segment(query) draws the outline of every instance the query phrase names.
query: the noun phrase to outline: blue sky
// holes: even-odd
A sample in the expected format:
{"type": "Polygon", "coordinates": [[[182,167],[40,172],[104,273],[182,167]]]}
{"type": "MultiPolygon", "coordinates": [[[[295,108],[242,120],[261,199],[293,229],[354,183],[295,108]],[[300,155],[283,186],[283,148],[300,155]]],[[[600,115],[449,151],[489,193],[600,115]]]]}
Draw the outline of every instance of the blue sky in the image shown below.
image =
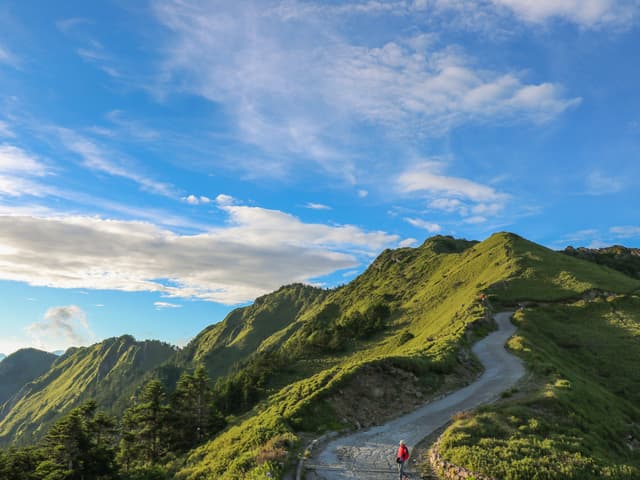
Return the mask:
{"type": "Polygon", "coordinates": [[[0,6],[0,350],[5,354],[29,345],[53,351],[126,333],[181,345],[236,306],[293,281],[333,286],[350,281],[383,249],[417,245],[435,233],[482,240],[495,231],[511,231],[553,248],[618,244],[640,247],[640,217],[638,210],[640,131],[640,6],[636,0],[507,0],[273,1],[29,2],[8,0],[0,6]]]}

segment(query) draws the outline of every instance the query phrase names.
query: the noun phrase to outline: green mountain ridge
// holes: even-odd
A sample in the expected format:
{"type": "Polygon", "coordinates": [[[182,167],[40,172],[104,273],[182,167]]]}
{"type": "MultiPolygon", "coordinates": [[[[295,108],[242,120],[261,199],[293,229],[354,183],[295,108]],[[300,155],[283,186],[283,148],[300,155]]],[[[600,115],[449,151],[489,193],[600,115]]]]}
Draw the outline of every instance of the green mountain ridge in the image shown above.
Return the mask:
{"type": "Polygon", "coordinates": [[[603,265],[622,272],[634,278],[640,279],[640,248],[629,248],[618,245],[608,247],[593,249],[582,247],[575,248],[570,246],[564,249],[562,253],[578,258],[603,265]]]}
{"type": "Polygon", "coordinates": [[[175,352],[175,348],[165,343],[154,341],[137,342],[133,337],[126,335],[121,337],[108,339],[89,347],[69,348],[60,358],[50,354],[55,360],[49,369],[32,381],[26,384],[0,407],[0,443],[28,444],[41,437],[52,423],[73,408],[90,399],[95,399],[102,408],[111,412],[120,412],[129,404],[129,398],[144,379],[147,374],[164,362],[175,352]]]}
{"type": "MultiPolygon", "coordinates": [[[[21,389],[26,384],[34,380],[48,370],[57,358],[54,354],[31,348],[25,348],[17,351],[5,358],[0,363],[0,406],[21,389]]],[[[0,408],[0,417],[2,411],[0,408]]]]}
{"type": "Polygon", "coordinates": [[[339,392],[347,391],[362,372],[407,372],[411,387],[435,395],[447,379],[473,367],[464,351],[490,328],[480,296],[484,292],[496,309],[539,303],[553,305],[600,297],[603,293],[629,296],[640,290],[640,281],[611,268],[545,248],[511,233],[502,232],[479,242],[438,236],[427,239],[420,247],[384,250],[362,274],[348,284],[328,290],[297,284],[285,286],[256,300],[252,305],[233,310],[223,321],[205,328],[184,348],[175,352],[169,347],[139,368],[132,368],[141,351],[131,337],[109,340],[85,349],[72,349],[57,361],[51,370],[23,390],[0,423],[0,440],[28,443],[40,437],[51,422],[85,399],[96,398],[98,405],[116,415],[128,406],[129,397],[149,378],[160,378],[171,391],[182,372],[190,372],[203,364],[214,381],[217,406],[226,414],[229,427],[187,455],[165,465],[170,478],[186,479],[217,478],[279,478],[305,435],[340,428],[357,428],[357,424],[340,414],[339,392]]]}

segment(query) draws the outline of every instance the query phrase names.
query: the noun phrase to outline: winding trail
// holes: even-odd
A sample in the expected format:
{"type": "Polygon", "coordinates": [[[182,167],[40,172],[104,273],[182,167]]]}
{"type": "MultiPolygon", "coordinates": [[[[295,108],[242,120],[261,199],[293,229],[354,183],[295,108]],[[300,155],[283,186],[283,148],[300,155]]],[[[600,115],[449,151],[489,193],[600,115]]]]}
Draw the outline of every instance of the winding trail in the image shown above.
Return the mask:
{"type": "Polygon", "coordinates": [[[510,321],[513,312],[502,312],[494,316],[499,328],[474,345],[472,350],[484,366],[484,372],[475,382],[438,400],[426,404],[412,412],[379,426],[333,440],[309,459],[306,466],[306,480],[343,480],[348,479],[371,480],[390,480],[397,477],[397,470],[395,462],[395,454],[399,440],[404,439],[410,450],[424,438],[447,423],[455,413],[471,409],[496,400],[502,392],[514,385],[523,375],[525,371],[521,360],[508,352],[504,347],[505,342],[515,333],[516,328],[510,321]]]}

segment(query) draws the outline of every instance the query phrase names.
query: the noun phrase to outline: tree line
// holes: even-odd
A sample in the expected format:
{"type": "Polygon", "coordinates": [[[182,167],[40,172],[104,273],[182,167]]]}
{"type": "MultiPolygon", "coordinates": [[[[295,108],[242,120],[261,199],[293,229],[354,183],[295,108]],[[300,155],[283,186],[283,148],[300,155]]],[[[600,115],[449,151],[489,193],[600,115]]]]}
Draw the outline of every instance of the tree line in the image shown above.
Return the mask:
{"type": "Polygon", "coordinates": [[[150,380],[135,398],[132,406],[125,411],[120,421],[98,410],[96,402],[92,400],[70,411],[67,415],[52,426],[38,445],[21,448],[12,447],[0,453],[0,478],[4,480],[140,480],[165,479],[167,475],[163,466],[177,457],[212,437],[225,426],[224,416],[216,406],[216,396],[204,367],[198,367],[193,374],[183,373],[178,380],[175,391],[169,395],[161,381],[150,380]]]}

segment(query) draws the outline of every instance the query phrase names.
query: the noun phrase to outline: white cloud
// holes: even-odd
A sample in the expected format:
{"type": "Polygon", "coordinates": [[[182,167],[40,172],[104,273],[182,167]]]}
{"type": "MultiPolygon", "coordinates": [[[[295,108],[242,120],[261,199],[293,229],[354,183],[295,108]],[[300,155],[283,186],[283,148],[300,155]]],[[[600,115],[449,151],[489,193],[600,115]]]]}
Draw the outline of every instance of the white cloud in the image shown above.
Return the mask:
{"type": "Polygon", "coordinates": [[[81,25],[89,25],[93,23],[92,21],[86,18],[78,17],[74,17],[72,18],[62,19],[55,22],[57,28],[63,33],[67,34],[71,31],[77,27],[81,25]]]}
{"type": "Polygon", "coordinates": [[[347,271],[342,273],[342,277],[346,278],[348,277],[352,277],[358,274],[360,272],[357,270],[349,270],[347,271]]]}
{"type": "Polygon", "coordinates": [[[9,123],[0,120],[0,137],[10,138],[14,138],[15,134],[11,129],[8,124],[9,123]]]}
{"type": "Polygon", "coordinates": [[[398,190],[405,194],[417,192],[437,197],[428,204],[434,208],[453,209],[460,205],[460,199],[468,200],[482,204],[489,202],[494,205],[502,204],[508,199],[508,195],[498,192],[492,187],[475,182],[464,178],[447,176],[440,173],[444,168],[444,163],[427,161],[411,167],[400,174],[396,181],[398,190]]]}
{"type": "Polygon", "coordinates": [[[361,189],[357,191],[359,199],[360,198],[364,198],[368,196],[368,191],[363,189],[361,189]]]}
{"type": "Polygon", "coordinates": [[[412,247],[418,243],[418,240],[414,238],[409,238],[402,240],[399,244],[399,246],[403,248],[406,247],[412,247]]]}
{"type": "Polygon", "coordinates": [[[19,62],[16,56],[11,52],[7,48],[0,44],[0,64],[4,63],[5,64],[15,68],[19,68],[19,62]]]}
{"type": "Polygon", "coordinates": [[[172,197],[176,196],[174,189],[171,185],[154,180],[137,172],[134,166],[128,165],[121,155],[108,150],[92,140],[80,135],[69,129],[58,127],[54,129],[59,135],[62,142],[67,149],[79,156],[82,160],[83,166],[90,169],[106,173],[113,176],[125,178],[135,182],[141,186],[144,190],[161,195],[172,197]]]}
{"type": "Polygon", "coordinates": [[[33,196],[43,196],[53,193],[53,189],[43,184],[36,179],[42,177],[50,173],[48,167],[35,156],[18,147],[6,144],[0,144],[0,196],[4,195],[8,196],[17,197],[28,195],[33,196]]]}
{"type": "Polygon", "coordinates": [[[211,199],[205,196],[197,196],[192,194],[190,195],[182,198],[183,201],[192,205],[208,204],[211,203],[211,199]]]}
{"type": "Polygon", "coordinates": [[[329,206],[322,204],[318,203],[308,202],[305,206],[305,208],[316,210],[330,210],[333,209],[329,206]]]}
{"type": "Polygon", "coordinates": [[[50,307],[45,314],[43,320],[32,324],[27,327],[27,332],[36,347],[46,350],[66,349],[71,346],[81,346],[88,345],[93,340],[94,335],[89,326],[85,312],[79,307],[75,305],[50,307]]]}
{"type": "MultiPolygon", "coordinates": [[[[380,127],[392,138],[420,135],[439,136],[462,124],[473,122],[512,121],[545,122],[579,103],[580,99],[565,95],[560,85],[549,83],[529,83],[520,72],[492,71],[464,54],[456,47],[437,47],[435,42],[415,41],[414,37],[368,46],[353,43],[336,30],[334,19],[324,15],[325,7],[312,4],[287,3],[275,7],[248,2],[219,4],[172,0],[154,3],[154,11],[159,21],[170,32],[164,47],[165,61],[158,78],[162,79],[161,90],[193,93],[223,106],[235,123],[239,140],[257,146],[270,156],[262,162],[274,166],[264,172],[282,172],[282,163],[313,161],[316,167],[353,183],[359,171],[358,164],[365,161],[349,155],[357,141],[366,141],[355,133],[361,125],[380,127]]],[[[394,8],[404,2],[370,2],[352,6],[363,13],[394,8]]],[[[252,172],[255,164],[243,164],[247,171],[252,172]]]]}
{"type": "Polygon", "coordinates": [[[587,240],[591,240],[599,234],[598,230],[594,229],[584,229],[565,235],[561,241],[564,242],[583,242],[587,240]]]}
{"type": "Polygon", "coordinates": [[[633,238],[640,237],[640,226],[616,226],[610,228],[610,233],[614,235],[619,238],[633,238]]]}
{"type": "Polygon", "coordinates": [[[227,225],[194,235],[179,235],[148,223],[107,220],[94,217],[68,216],[64,217],[0,216],[0,244],[7,248],[7,253],[0,256],[0,278],[28,283],[32,285],[63,288],[103,289],[158,292],[168,297],[197,298],[229,304],[243,302],[292,282],[303,282],[326,275],[334,271],[358,266],[362,255],[373,256],[386,247],[397,243],[399,237],[379,231],[366,231],[351,225],[334,226],[304,223],[288,213],[255,207],[225,205],[220,207],[228,216],[227,225]]]}
{"type": "Polygon", "coordinates": [[[617,193],[623,190],[625,186],[625,181],[621,178],[614,177],[605,175],[596,171],[589,174],[586,181],[587,185],[587,193],[593,195],[604,195],[617,193]]]}
{"type": "Polygon", "coordinates": [[[236,203],[236,199],[233,197],[229,195],[224,194],[220,194],[216,196],[215,201],[217,205],[222,206],[228,206],[232,205],[236,203]]]}
{"type": "Polygon", "coordinates": [[[17,147],[6,144],[0,144],[0,173],[21,173],[33,176],[42,176],[47,173],[47,169],[45,165],[39,161],[36,157],[17,147]]]}
{"type": "Polygon", "coordinates": [[[459,199],[453,198],[438,198],[429,202],[428,205],[431,209],[440,210],[451,213],[457,211],[463,212],[463,214],[466,214],[467,208],[459,199]]]}
{"type": "Polygon", "coordinates": [[[158,301],[154,303],[154,307],[155,306],[157,310],[166,309],[170,309],[181,308],[182,306],[183,305],[166,302],[158,301]]]}
{"type": "Polygon", "coordinates": [[[487,220],[487,218],[482,216],[472,216],[464,219],[463,221],[468,224],[476,224],[485,223],[487,220]]]}
{"type": "Polygon", "coordinates": [[[636,2],[619,0],[491,0],[494,4],[508,8],[518,17],[526,21],[538,23],[554,18],[560,18],[585,27],[594,27],[602,24],[619,23],[626,23],[631,19],[638,6],[636,2]]]}
{"type": "Polygon", "coordinates": [[[405,222],[406,221],[413,226],[426,230],[431,233],[442,231],[442,227],[438,224],[426,221],[421,219],[411,218],[405,218],[405,222]]]}

